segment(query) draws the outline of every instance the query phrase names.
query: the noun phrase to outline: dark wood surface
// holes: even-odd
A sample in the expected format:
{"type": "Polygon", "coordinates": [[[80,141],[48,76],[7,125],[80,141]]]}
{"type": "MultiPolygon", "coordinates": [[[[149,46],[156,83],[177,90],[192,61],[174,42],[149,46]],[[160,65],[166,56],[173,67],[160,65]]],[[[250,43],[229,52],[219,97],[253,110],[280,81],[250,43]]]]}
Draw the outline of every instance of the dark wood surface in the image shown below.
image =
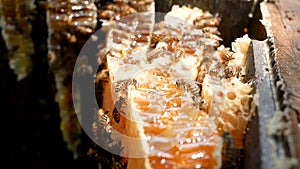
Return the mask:
{"type": "Polygon", "coordinates": [[[265,46],[265,42],[263,41],[253,40],[250,47],[249,58],[253,58],[253,62],[250,59],[248,63],[252,62],[254,65],[254,70],[248,72],[246,73],[250,74],[254,73],[255,79],[255,85],[256,91],[258,95],[258,105],[256,113],[253,118],[249,125],[248,131],[246,135],[245,142],[245,163],[244,165],[245,169],[256,169],[260,168],[264,169],[273,168],[274,159],[272,159],[272,146],[269,141],[267,130],[267,124],[274,115],[275,111],[275,102],[274,95],[272,91],[272,86],[270,77],[269,72],[270,70],[266,68],[268,64],[267,56],[268,50],[265,46]]]}
{"type": "MultiPolygon", "coordinates": [[[[299,127],[300,99],[300,37],[300,0],[281,0],[279,1],[265,2],[261,4],[262,16],[265,21],[269,21],[266,24],[266,29],[268,37],[270,37],[270,45],[271,59],[274,59],[270,65],[273,66],[274,76],[274,83],[277,95],[277,101],[278,101],[280,110],[284,113],[289,124],[288,129],[285,135],[289,149],[289,155],[296,158],[299,163],[300,161],[300,131],[299,127]]],[[[299,164],[294,167],[299,169],[299,164]]]]}

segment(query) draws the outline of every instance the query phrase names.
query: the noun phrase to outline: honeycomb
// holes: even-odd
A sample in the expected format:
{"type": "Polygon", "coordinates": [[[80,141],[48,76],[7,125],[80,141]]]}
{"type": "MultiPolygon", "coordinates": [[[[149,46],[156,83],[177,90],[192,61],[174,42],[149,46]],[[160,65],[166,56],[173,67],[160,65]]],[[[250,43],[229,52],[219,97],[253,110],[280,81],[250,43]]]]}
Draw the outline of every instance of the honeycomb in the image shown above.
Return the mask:
{"type": "Polygon", "coordinates": [[[32,28],[31,19],[33,16],[33,12],[35,9],[35,5],[33,0],[25,1],[17,0],[7,1],[9,0],[0,1],[0,6],[2,6],[0,11],[1,21],[0,25],[2,29],[2,35],[6,43],[5,44],[9,52],[9,66],[14,72],[17,76],[18,81],[22,80],[28,76],[31,73],[33,61],[31,57],[34,53],[34,44],[31,36],[32,28]]]}
{"type": "MultiPolygon", "coordinates": [[[[198,8],[174,5],[171,10],[163,17],[163,21],[155,22],[153,14],[127,15],[124,20],[117,18],[109,19],[110,26],[105,28],[108,35],[104,52],[105,59],[104,63],[109,74],[109,81],[104,88],[104,99],[102,109],[107,112],[113,129],[128,136],[142,140],[133,142],[112,136],[115,140],[122,142],[123,150],[129,156],[127,168],[221,168],[224,158],[225,147],[233,147],[234,151],[243,148],[243,139],[247,125],[253,115],[255,104],[255,98],[253,94],[253,84],[245,79],[247,53],[251,40],[247,35],[234,41],[231,48],[226,48],[220,44],[221,39],[217,27],[219,23],[219,18],[198,8]],[[232,142],[226,134],[227,132],[233,138],[232,145],[226,145],[232,142]],[[143,155],[139,158],[132,158],[139,153],[143,155]]],[[[152,5],[149,10],[154,10],[152,5]]]]}
{"type": "MultiPolygon", "coordinates": [[[[149,153],[149,162],[152,168],[172,168],[176,167],[183,168],[219,168],[221,164],[221,155],[222,139],[218,136],[217,127],[214,123],[213,117],[212,119],[204,112],[199,109],[198,105],[195,105],[189,94],[185,92],[181,89],[176,87],[176,79],[168,74],[156,69],[149,69],[142,72],[136,76],[137,81],[141,81],[138,88],[130,90],[129,101],[131,107],[128,108],[133,117],[126,117],[137,123],[139,130],[143,130],[145,137],[148,141],[148,145],[145,151],[149,153]],[[147,80],[142,80],[146,77],[147,80]]],[[[134,147],[131,148],[134,152],[134,147]]],[[[129,163],[129,169],[131,164],[129,163]]]]}

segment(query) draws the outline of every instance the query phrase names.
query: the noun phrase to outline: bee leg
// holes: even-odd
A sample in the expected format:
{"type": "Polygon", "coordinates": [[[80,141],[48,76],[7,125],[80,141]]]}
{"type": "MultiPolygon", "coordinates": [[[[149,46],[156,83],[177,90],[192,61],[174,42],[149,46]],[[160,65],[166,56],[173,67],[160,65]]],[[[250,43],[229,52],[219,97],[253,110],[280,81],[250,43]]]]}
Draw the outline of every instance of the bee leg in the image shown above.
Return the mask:
{"type": "Polygon", "coordinates": [[[125,115],[127,114],[123,111],[120,111],[120,113],[121,113],[125,115]]]}
{"type": "Polygon", "coordinates": [[[190,97],[192,98],[193,102],[193,106],[195,107],[199,107],[200,101],[199,103],[199,99],[195,96],[190,97]]]}
{"type": "Polygon", "coordinates": [[[177,79],[175,84],[176,86],[176,88],[180,88],[181,86],[181,80],[177,79]]]}
{"type": "Polygon", "coordinates": [[[195,96],[193,96],[191,97],[193,101],[198,101],[196,99],[198,98],[195,96]]]}

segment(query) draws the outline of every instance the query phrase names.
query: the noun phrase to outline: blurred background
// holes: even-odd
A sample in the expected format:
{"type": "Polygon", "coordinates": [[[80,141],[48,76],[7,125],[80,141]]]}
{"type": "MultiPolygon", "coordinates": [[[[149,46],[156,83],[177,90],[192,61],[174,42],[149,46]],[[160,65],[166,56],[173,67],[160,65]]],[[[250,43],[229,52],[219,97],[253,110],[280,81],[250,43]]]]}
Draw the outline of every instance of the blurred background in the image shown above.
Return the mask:
{"type": "MultiPolygon", "coordinates": [[[[8,168],[40,168],[40,169],[65,167],[72,168],[97,168],[97,163],[88,157],[83,155],[78,159],[73,159],[73,153],[67,149],[66,143],[63,141],[60,126],[60,120],[58,104],[55,102],[54,97],[56,91],[53,73],[48,69],[49,67],[47,60],[46,41],[47,35],[43,34],[45,30],[41,29],[46,27],[45,23],[38,23],[41,25],[34,25],[33,38],[41,43],[32,57],[34,59],[32,72],[23,80],[17,82],[17,76],[8,65],[7,50],[2,36],[0,36],[0,101],[2,118],[2,128],[3,133],[1,137],[2,143],[2,154],[3,160],[2,166],[8,166],[8,168]]],[[[44,16],[40,16],[42,20],[44,16]]]]}
{"type": "MultiPolygon", "coordinates": [[[[73,158],[73,153],[67,148],[67,144],[63,139],[60,127],[61,119],[59,113],[59,108],[58,104],[55,100],[55,94],[57,91],[55,84],[55,79],[52,71],[50,70],[47,55],[47,49],[48,27],[46,21],[46,9],[39,4],[39,0],[34,1],[35,10],[30,12],[29,22],[32,26],[32,30],[30,34],[32,40],[34,44],[34,53],[30,56],[32,59],[32,70],[25,78],[18,80],[17,74],[10,68],[9,63],[15,49],[8,49],[7,44],[3,36],[3,31],[0,35],[0,102],[2,118],[2,128],[3,133],[1,137],[2,143],[1,153],[3,158],[0,166],[9,166],[6,168],[28,168],[33,169],[37,168],[41,169],[66,167],[71,168],[87,168],[94,169],[99,168],[95,160],[84,153],[76,159],[73,158]]],[[[16,5],[24,0],[15,0],[9,1],[5,0],[1,0],[0,3],[1,12],[0,17],[1,23],[0,30],[2,31],[7,24],[3,23],[5,18],[4,14],[11,15],[15,15],[19,13],[4,13],[4,9],[17,8],[16,5]],[[12,6],[8,6],[9,2],[12,6]]],[[[25,25],[20,24],[18,29],[20,34],[16,34],[16,36],[22,34],[25,25]]],[[[20,10],[20,16],[23,12],[20,10]]],[[[20,7],[24,11],[24,7],[20,7]]]]}

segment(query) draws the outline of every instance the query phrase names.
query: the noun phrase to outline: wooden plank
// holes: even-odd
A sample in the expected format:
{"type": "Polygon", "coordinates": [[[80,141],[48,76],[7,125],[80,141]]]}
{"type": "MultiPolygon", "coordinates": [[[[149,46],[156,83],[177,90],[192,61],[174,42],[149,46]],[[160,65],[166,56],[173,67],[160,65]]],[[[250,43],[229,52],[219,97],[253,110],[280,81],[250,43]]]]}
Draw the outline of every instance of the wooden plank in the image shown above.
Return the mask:
{"type": "Polygon", "coordinates": [[[259,94],[257,113],[254,117],[253,121],[250,123],[248,132],[247,137],[245,141],[246,148],[245,149],[245,168],[248,169],[257,168],[261,168],[265,169],[272,168],[274,162],[271,156],[272,152],[272,146],[269,141],[267,130],[267,124],[273,116],[275,111],[275,104],[273,96],[271,80],[269,74],[268,69],[266,69],[268,62],[266,57],[268,52],[264,41],[253,40],[252,45],[252,53],[249,55],[253,55],[253,59],[255,70],[254,69],[256,80],[255,82],[256,86],[256,90],[259,94]],[[261,157],[258,160],[257,156],[261,157]]]}
{"type": "MultiPolygon", "coordinates": [[[[292,110],[290,111],[291,121],[291,126],[292,126],[291,130],[291,134],[293,138],[294,146],[295,150],[297,154],[297,158],[298,162],[300,161],[299,157],[300,153],[300,134],[299,125],[299,121],[297,116],[299,116],[299,115],[296,111],[292,110]]],[[[298,163],[298,167],[299,169],[299,165],[298,163]]]]}
{"type": "Polygon", "coordinates": [[[299,14],[296,14],[296,9],[300,9],[300,1],[295,2],[290,0],[293,5],[286,5],[291,2],[280,2],[279,4],[269,3],[263,3],[263,5],[267,11],[263,11],[263,16],[264,20],[270,21],[270,24],[266,25],[268,35],[274,38],[274,43],[276,50],[275,56],[275,60],[278,64],[278,72],[284,80],[284,85],[286,91],[289,95],[293,95],[300,98],[300,86],[296,82],[300,82],[300,60],[299,62],[300,54],[300,25],[299,27],[300,20],[300,11],[298,11],[299,14]]]}
{"type": "MultiPolygon", "coordinates": [[[[299,132],[300,132],[299,125],[300,97],[300,86],[298,83],[300,80],[300,63],[299,59],[300,55],[300,10],[300,1],[288,0],[283,1],[269,2],[261,3],[263,22],[266,28],[267,34],[270,39],[270,53],[271,65],[274,71],[274,83],[277,95],[277,99],[280,109],[286,113],[286,117],[289,123],[289,129],[292,131],[285,138],[289,146],[289,155],[296,158],[299,163],[300,159],[299,132]]],[[[299,169],[299,164],[294,167],[299,169]]]]}

